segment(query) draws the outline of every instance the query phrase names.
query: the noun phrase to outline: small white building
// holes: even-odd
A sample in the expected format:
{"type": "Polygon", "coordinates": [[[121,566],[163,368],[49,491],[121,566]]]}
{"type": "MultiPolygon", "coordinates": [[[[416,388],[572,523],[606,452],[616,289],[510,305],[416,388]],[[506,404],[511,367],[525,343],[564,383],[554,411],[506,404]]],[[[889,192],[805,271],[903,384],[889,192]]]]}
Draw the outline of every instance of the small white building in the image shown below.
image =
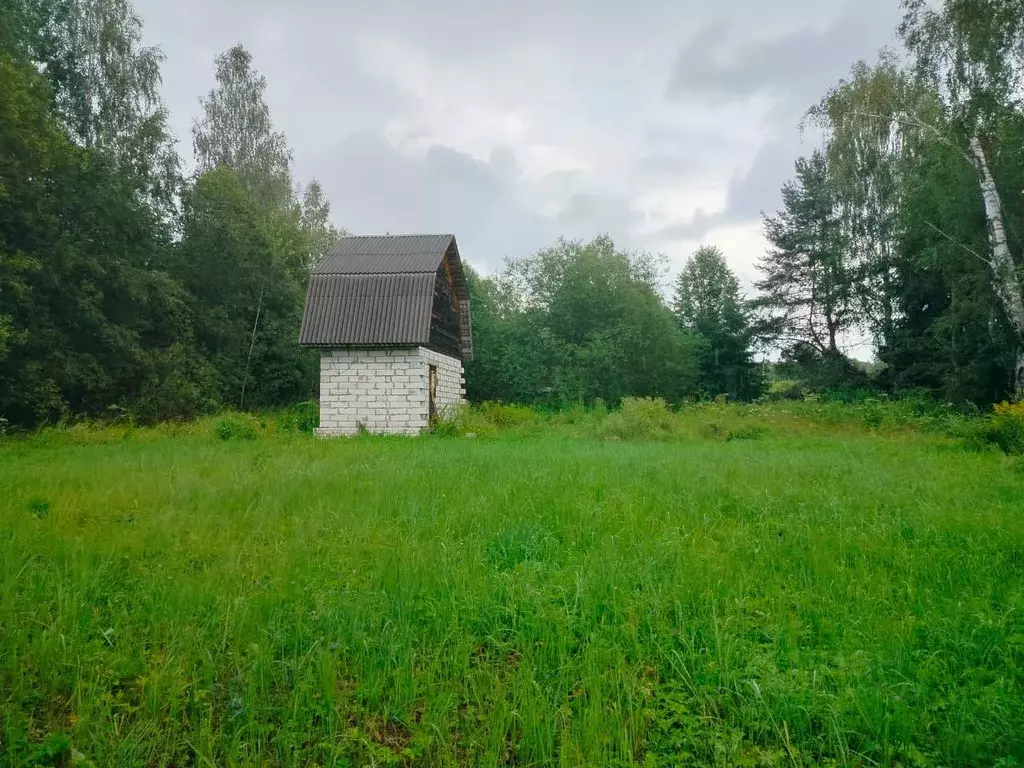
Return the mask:
{"type": "Polygon", "coordinates": [[[353,435],[362,428],[377,433],[416,435],[465,398],[463,362],[473,358],[470,300],[456,240],[450,235],[345,237],[312,271],[300,336],[300,344],[321,349],[320,382],[320,436],[353,435]]]}

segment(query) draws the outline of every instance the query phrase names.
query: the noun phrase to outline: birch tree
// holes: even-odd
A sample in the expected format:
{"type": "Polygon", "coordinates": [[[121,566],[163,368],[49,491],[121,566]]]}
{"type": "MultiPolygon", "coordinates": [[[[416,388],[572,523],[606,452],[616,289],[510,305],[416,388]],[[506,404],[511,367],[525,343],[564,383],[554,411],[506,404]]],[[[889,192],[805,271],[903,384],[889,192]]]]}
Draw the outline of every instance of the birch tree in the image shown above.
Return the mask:
{"type": "Polygon", "coordinates": [[[894,304],[893,284],[896,278],[901,215],[906,183],[904,157],[912,149],[919,129],[904,118],[908,114],[921,114],[928,106],[928,94],[903,70],[894,54],[885,50],[875,66],[860,62],[854,66],[848,78],[829,90],[820,102],[808,111],[806,120],[824,132],[828,173],[849,253],[853,290],[860,314],[879,347],[892,337],[897,308],[894,304]]]}
{"type": "Polygon", "coordinates": [[[330,218],[330,203],[318,181],[314,180],[306,186],[302,196],[300,224],[302,229],[308,240],[308,249],[307,268],[312,268],[326,255],[344,233],[334,226],[330,218]]]}
{"type": "Polygon", "coordinates": [[[284,134],[275,130],[265,95],[267,80],[252,67],[252,56],[242,45],[236,45],[216,58],[216,86],[200,101],[204,114],[194,122],[192,131],[195,156],[200,173],[223,166],[233,170],[252,197],[261,203],[280,209],[293,204],[292,156],[284,134]]]}
{"type": "Polygon", "coordinates": [[[990,251],[986,259],[990,266],[994,290],[1017,340],[1016,357],[1011,384],[1017,400],[1024,399],[1024,297],[1018,268],[1010,249],[1000,192],[992,170],[992,153],[1000,150],[993,140],[999,123],[1020,99],[1024,66],[1024,0],[947,0],[937,9],[925,0],[904,0],[905,17],[899,31],[908,48],[916,57],[918,74],[940,94],[949,116],[950,126],[946,139],[955,143],[964,159],[974,165],[989,232],[990,251]]]}
{"type": "Polygon", "coordinates": [[[44,72],[52,87],[52,97],[57,116],[74,141],[85,148],[97,150],[113,161],[118,169],[167,220],[173,216],[180,183],[179,160],[167,124],[167,111],[160,93],[163,52],[142,42],[142,22],[129,0],[5,0],[12,8],[0,10],[7,17],[8,37],[44,72]]]}

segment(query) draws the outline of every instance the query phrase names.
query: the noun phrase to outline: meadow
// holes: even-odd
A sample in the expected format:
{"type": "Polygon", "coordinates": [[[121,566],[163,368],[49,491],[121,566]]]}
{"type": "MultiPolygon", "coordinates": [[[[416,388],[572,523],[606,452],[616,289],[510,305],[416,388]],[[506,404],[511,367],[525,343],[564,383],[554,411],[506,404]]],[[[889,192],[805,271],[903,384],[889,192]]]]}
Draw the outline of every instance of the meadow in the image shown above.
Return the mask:
{"type": "Polygon", "coordinates": [[[316,440],[288,421],[237,416],[155,428],[83,426],[0,441],[0,765],[159,766],[811,766],[1015,766],[1024,762],[1024,458],[967,444],[951,432],[943,414],[908,415],[887,407],[786,403],[759,407],[706,405],[675,414],[656,408],[540,417],[522,409],[478,409],[424,437],[316,440]]]}

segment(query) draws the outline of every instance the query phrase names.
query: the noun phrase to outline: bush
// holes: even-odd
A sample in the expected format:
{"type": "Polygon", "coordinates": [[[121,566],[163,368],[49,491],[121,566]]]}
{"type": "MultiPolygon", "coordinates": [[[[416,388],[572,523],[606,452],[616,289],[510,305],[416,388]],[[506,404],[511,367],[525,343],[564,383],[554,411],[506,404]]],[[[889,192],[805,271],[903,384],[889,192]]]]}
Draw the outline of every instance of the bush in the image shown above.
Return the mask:
{"type": "Polygon", "coordinates": [[[771,434],[771,428],[762,422],[749,420],[745,414],[733,408],[720,408],[714,414],[715,418],[700,425],[697,433],[704,439],[723,442],[743,440],[759,440],[771,434]]]}
{"type": "Polygon", "coordinates": [[[217,405],[218,376],[216,370],[197,352],[185,344],[174,344],[168,349],[152,353],[152,375],[143,382],[138,398],[132,403],[130,409],[136,421],[142,424],[150,425],[165,421],[190,421],[202,414],[214,411],[217,405]]]}
{"type": "Polygon", "coordinates": [[[869,401],[864,403],[863,408],[863,422],[866,427],[870,429],[876,429],[880,428],[885,420],[885,414],[881,406],[878,401],[869,401]]]}
{"type": "Polygon", "coordinates": [[[260,427],[252,416],[240,413],[230,413],[223,415],[216,420],[215,431],[218,438],[222,440],[252,440],[258,438],[260,431],[260,427]]]}
{"type": "Polygon", "coordinates": [[[726,437],[726,441],[743,440],[759,440],[771,434],[771,430],[767,425],[755,423],[737,428],[729,431],[726,437]]]}
{"type": "Polygon", "coordinates": [[[622,439],[634,439],[648,437],[666,437],[673,431],[676,424],[673,414],[669,410],[663,398],[641,398],[627,397],[622,400],[619,411],[610,415],[601,425],[600,430],[604,437],[616,437],[622,439]]]}
{"type": "Polygon", "coordinates": [[[292,406],[278,415],[276,419],[278,426],[282,431],[291,432],[297,432],[312,435],[319,426],[319,404],[315,401],[307,401],[292,406]]]}
{"type": "Polygon", "coordinates": [[[985,424],[983,434],[987,442],[997,445],[1005,453],[1011,455],[1024,455],[1024,402],[1012,404],[1008,403],[1001,403],[994,406],[993,412],[985,424]]]}
{"type": "Polygon", "coordinates": [[[294,409],[296,416],[296,426],[298,431],[312,435],[319,426],[320,420],[319,403],[313,401],[309,401],[295,406],[294,409]]]}
{"type": "Polygon", "coordinates": [[[789,379],[773,382],[769,388],[766,394],[767,399],[771,401],[790,400],[801,400],[804,396],[803,386],[800,381],[789,379]]]}

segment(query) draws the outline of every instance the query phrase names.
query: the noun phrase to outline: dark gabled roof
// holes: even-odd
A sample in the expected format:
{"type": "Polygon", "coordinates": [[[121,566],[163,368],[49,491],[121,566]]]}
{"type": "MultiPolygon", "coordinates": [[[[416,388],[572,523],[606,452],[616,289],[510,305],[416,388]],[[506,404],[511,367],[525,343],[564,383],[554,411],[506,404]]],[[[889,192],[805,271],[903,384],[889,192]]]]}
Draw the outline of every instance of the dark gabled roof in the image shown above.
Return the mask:
{"type": "Polygon", "coordinates": [[[429,339],[432,306],[435,281],[434,273],[420,273],[382,275],[372,274],[338,274],[314,275],[310,283],[299,343],[310,346],[420,344],[429,339]]]}
{"type": "Polygon", "coordinates": [[[384,274],[436,272],[441,260],[454,239],[453,234],[437,235],[363,236],[341,238],[339,242],[313,270],[313,274],[384,274]]]}
{"type": "Polygon", "coordinates": [[[450,253],[455,290],[461,308],[460,333],[463,359],[472,359],[473,352],[469,297],[454,235],[415,235],[344,237],[312,271],[300,335],[301,345],[319,347],[429,345],[436,277],[445,255],[450,253]]]}

